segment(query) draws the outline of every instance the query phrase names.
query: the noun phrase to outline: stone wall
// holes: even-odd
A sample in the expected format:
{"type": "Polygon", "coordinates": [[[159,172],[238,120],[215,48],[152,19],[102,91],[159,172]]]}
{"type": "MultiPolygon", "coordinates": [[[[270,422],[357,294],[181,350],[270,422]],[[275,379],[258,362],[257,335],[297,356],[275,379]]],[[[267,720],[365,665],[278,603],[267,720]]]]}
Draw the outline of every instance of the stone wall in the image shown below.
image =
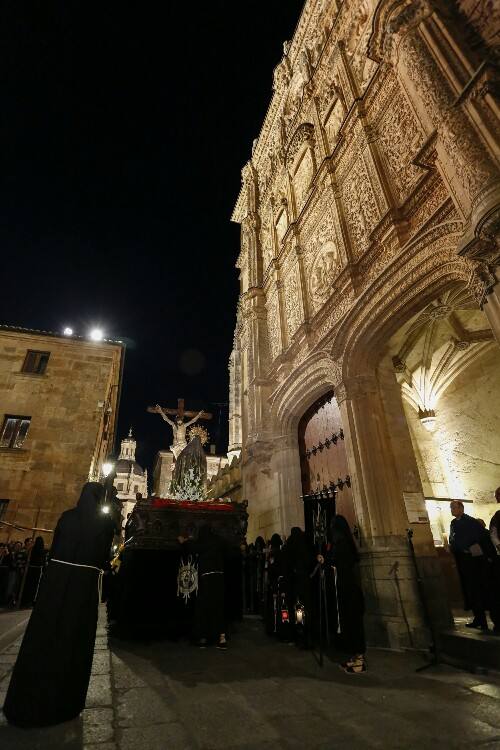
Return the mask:
{"type": "MultiPolygon", "coordinates": [[[[8,509],[2,520],[52,529],[62,511],[73,506],[78,498],[82,484],[90,478],[99,478],[102,462],[113,449],[121,378],[123,347],[118,344],[103,342],[96,343],[79,339],[47,335],[36,332],[21,332],[4,328],[0,332],[0,421],[6,414],[31,416],[31,423],[27,437],[21,448],[0,448],[0,498],[9,500],[8,509]],[[21,372],[27,350],[51,352],[45,373],[40,375],[21,372]]],[[[23,538],[29,534],[12,531],[12,538],[23,538]]],[[[7,537],[6,527],[0,527],[0,538],[7,537]]]]}

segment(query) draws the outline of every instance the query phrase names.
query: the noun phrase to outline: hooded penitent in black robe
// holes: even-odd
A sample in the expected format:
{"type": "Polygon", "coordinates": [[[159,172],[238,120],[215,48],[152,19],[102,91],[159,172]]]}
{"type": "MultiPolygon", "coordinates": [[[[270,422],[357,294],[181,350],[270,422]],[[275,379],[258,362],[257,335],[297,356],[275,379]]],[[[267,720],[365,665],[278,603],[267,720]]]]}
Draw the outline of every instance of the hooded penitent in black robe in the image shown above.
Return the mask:
{"type": "Polygon", "coordinates": [[[365,653],[366,648],[363,616],[364,618],[364,598],[361,585],[359,565],[359,554],[348,523],[342,515],[335,515],[332,521],[331,530],[332,542],[330,551],[326,556],[327,565],[335,566],[336,574],[336,598],[340,628],[340,645],[351,654],[360,655],[365,653]]]}
{"type": "Polygon", "coordinates": [[[312,591],[311,574],[314,563],[314,551],[305,534],[299,527],[292,527],[290,535],[282,549],[281,558],[283,566],[284,582],[289,610],[290,633],[300,645],[307,647],[312,646],[312,632],[311,628],[312,610],[312,591]],[[295,621],[295,611],[298,604],[305,609],[305,622],[298,627],[295,621]]]}
{"type": "MultiPolygon", "coordinates": [[[[282,601],[281,590],[285,591],[284,585],[280,587],[281,580],[283,582],[283,563],[281,550],[282,544],[282,540],[279,534],[273,534],[271,539],[270,546],[267,557],[267,582],[266,599],[265,618],[266,632],[270,635],[279,635],[282,629],[281,606],[282,601]]],[[[288,631],[290,626],[288,622],[288,631]]]]}
{"type": "Polygon", "coordinates": [[[200,528],[197,541],[186,541],[183,546],[187,552],[198,555],[198,590],[195,616],[194,633],[195,639],[205,639],[209,641],[215,641],[221,634],[226,632],[224,592],[225,588],[224,575],[226,551],[224,541],[207,524],[200,528]]]}
{"type": "Polygon", "coordinates": [[[36,603],[30,618],[13,672],[3,710],[9,722],[19,726],[28,727],[52,725],[75,718],[84,708],[91,670],[98,615],[98,570],[62,564],[54,561],[59,560],[103,568],[108,560],[113,531],[109,518],[100,512],[99,503],[103,490],[102,485],[92,482],[84,485],[77,507],[63,513],[56,526],[49,562],[41,583],[36,603]]]}

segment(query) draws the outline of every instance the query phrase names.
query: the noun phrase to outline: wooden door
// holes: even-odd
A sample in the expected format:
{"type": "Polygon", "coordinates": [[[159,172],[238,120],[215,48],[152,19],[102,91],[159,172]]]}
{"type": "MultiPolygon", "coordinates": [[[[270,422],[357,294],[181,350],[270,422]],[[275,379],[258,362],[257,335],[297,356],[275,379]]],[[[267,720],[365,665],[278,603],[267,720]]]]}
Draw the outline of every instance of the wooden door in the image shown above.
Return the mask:
{"type": "Polygon", "coordinates": [[[332,390],[313,404],[303,416],[299,424],[299,441],[303,494],[308,495],[327,490],[334,484],[336,488],[336,513],[345,516],[352,530],[356,523],[344,438],[340,411],[332,390]]]}

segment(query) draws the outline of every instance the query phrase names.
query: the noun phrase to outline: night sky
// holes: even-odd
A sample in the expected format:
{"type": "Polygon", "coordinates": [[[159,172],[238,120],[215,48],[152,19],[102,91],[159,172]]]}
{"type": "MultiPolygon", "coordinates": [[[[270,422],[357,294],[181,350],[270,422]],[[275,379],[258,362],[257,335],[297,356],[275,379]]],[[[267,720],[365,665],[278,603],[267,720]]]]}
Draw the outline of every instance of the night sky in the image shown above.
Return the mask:
{"type": "Polygon", "coordinates": [[[108,336],[128,343],[119,424],[119,438],[133,425],[139,443],[138,462],[151,466],[155,451],[169,446],[171,433],[159,416],[146,414],[148,404],[175,405],[177,397],[185,397],[187,407],[213,410],[215,418],[207,427],[220,452],[227,448],[228,358],[231,350],[238,285],[236,262],[239,246],[239,227],[229,220],[240,186],[240,170],[249,157],[272,94],[272,70],[281,58],[283,41],[292,38],[303,0],[264,0],[200,3],[104,3],[70,2],[5,0],[0,11],[0,242],[3,263],[0,323],[57,331],[68,325],[81,335],[98,323],[108,336]]]}

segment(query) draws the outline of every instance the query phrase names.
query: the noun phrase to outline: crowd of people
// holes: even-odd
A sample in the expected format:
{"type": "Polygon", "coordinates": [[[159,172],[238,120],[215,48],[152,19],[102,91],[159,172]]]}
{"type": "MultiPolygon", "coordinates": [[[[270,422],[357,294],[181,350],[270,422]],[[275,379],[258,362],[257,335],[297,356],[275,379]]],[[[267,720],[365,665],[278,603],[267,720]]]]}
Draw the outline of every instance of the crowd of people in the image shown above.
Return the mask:
{"type": "Polygon", "coordinates": [[[244,611],[262,616],[268,635],[306,649],[315,645],[321,648],[329,642],[350,656],[340,665],[347,673],[356,674],[366,671],[364,622],[364,599],[360,580],[359,555],[356,544],[346,519],[340,515],[332,517],[331,525],[324,542],[315,547],[300,528],[294,527],[286,539],[275,533],[267,543],[259,536],[253,544],[242,546],[243,567],[244,611]]]}
{"type": "Polygon", "coordinates": [[[0,606],[14,607],[18,606],[30,606],[34,603],[47,557],[47,551],[45,547],[43,537],[37,535],[36,540],[29,536],[23,541],[0,542],[0,606]]]}
{"type": "MultiPolygon", "coordinates": [[[[76,717],[84,707],[90,676],[96,630],[98,604],[102,599],[102,577],[109,568],[111,545],[117,526],[110,516],[102,512],[103,485],[91,481],[84,486],[76,508],[63,513],[54,532],[48,563],[42,537],[0,545],[0,595],[11,606],[20,600],[35,603],[13,672],[4,706],[5,717],[12,723],[24,727],[54,724],[76,717]]],[[[349,655],[340,665],[349,675],[366,672],[363,592],[360,580],[358,547],[345,517],[335,514],[315,545],[301,528],[293,527],[286,539],[275,533],[268,542],[259,536],[252,545],[244,543],[236,556],[241,563],[242,612],[262,617],[268,636],[306,648],[320,645],[320,654],[329,643],[349,655]]],[[[489,526],[466,514],[462,501],[451,501],[450,508],[453,517],[450,530],[450,548],[456,559],[466,607],[474,612],[468,627],[488,630],[487,612],[492,620],[495,634],[500,634],[500,509],[494,514],[489,526]]],[[[231,570],[239,570],[234,557],[227,567],[227,544],[207,525],[198,530],[197,539],[178,537],[181,555],[196,560],[197,594],[193,634],[201,648],[213,643],[223,650],[227,647],[227,580],[231,570]]],[[[500,487],[495,498],[500,504],[500,487]]]]}

